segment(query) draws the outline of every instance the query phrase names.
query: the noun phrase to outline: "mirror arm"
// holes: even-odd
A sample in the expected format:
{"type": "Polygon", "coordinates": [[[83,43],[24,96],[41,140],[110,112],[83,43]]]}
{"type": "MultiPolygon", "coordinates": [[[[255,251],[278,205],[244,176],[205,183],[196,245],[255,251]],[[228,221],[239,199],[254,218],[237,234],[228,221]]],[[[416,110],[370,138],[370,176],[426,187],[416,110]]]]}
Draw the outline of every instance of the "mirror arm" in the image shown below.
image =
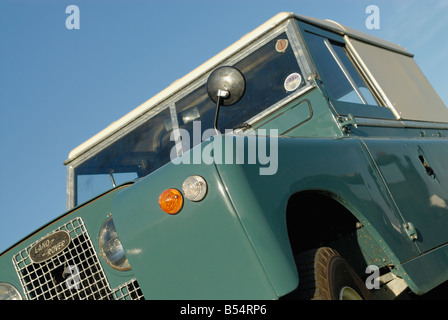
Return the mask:
{"type": "Polygon", "coordinates": [[[229,91],[223,90],[218,89],[217,94],[217,104],[215,113],[214,124],[214,128],[218,136],[220,133],[218,129],[218,119],[221,103],[221,99],[225,99],[229,97],[230,94],[229,91]]]}

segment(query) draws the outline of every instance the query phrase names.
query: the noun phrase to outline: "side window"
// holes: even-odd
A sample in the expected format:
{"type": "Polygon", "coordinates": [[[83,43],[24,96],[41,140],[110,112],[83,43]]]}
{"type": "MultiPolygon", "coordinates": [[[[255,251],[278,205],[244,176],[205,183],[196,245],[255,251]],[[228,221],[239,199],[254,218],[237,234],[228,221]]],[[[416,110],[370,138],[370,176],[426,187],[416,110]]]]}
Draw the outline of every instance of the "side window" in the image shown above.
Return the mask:
{"type": "Polygon", "coordinates": [[[378,103],[365,82],[345,52],[344,45],[333,40],[308,32],[304,32],[304,37],[322,80],[326,91],[331,99],[336,101],[378,106],[378,103]]]}
{"type": "Polygon", "coordinates": [[[202,142],[202,139],[198,139],[198,137],[194,137],[194,127],[197,120],[200,124],[200,132],[198,132],[201,138],[205,130],[213,128],[214,117],[216,105],[209,97],[207,92],[206,83],[189,94],[177,101],[176,104],[177,117],[179,128],[187,131],[189,135],[190,141],[182,141],[183,151],[184,152],[202,142]]]}
{"type": "MultiPolygon", "coordinates": [[[[239,127],[245,122],[275,104],[304,88],[308,83],[296,57],[290,40],[285,32],[283,32],[243,58],[234,64],[244,75],[246,79],[246,91],[242,99],[234,105],[220,109],[218,128],[221,132],[239,127]]],[[[184,129],[189,133],[191,141],[184,141],[183,146],[184,152],[202,141],[193,141],[193,131],[194,121],[201,121],[201,134],[208,129],[213,129],[216,106],[208,96],[206,84],[204,84],[175,103],[180,130],[184,129]]]]}

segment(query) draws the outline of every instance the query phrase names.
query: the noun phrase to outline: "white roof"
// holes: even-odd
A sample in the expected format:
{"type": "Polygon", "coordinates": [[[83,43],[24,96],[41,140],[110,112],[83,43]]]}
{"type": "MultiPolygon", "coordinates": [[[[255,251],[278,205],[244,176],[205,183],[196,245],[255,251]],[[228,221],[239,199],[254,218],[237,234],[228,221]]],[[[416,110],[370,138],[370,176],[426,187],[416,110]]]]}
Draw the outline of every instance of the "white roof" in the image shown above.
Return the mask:
{"type": "Polygon", "coordinates": [[[229,47],[183,77],[175,81],[168,87],[127,114],[120,119],[114,122],[100,132],[71,151],[67,159],[63,164],[67,164],[72,161],[133,121],[195,80],[215,68],[226,58],[237,52],[253,41],[280,24],[290,18],[294,18],[335,31],[341,34],[345,34],[357,39],[373,43],[382,47],[408,55],[413,56],[399,45],[386,41],[341,25],[337,22],[315,18],[308,17],[291,13],[284,12],[278,14],[253,31],[247,34],[229,47]]]}

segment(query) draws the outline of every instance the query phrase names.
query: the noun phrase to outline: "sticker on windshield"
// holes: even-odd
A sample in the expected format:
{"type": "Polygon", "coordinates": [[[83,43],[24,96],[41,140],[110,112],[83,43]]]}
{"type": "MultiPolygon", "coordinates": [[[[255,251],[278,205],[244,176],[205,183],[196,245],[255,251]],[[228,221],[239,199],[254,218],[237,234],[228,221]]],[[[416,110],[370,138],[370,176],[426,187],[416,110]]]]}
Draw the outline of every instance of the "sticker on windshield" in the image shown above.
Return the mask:
{"type": "Polygon", "coordinates": [[[285,79],[284,84],[284,88],[289,92],[296,90],[300,85],[302,80],[301,77],[302,76],[298,73],[292,73],[285,79]]]}
{"type": "Polygon", "coordinates": [[[288,40],[286,39],[278,39],[275,46],[276,51],[281,53],[285,52],[288,46],[288,40]]]}

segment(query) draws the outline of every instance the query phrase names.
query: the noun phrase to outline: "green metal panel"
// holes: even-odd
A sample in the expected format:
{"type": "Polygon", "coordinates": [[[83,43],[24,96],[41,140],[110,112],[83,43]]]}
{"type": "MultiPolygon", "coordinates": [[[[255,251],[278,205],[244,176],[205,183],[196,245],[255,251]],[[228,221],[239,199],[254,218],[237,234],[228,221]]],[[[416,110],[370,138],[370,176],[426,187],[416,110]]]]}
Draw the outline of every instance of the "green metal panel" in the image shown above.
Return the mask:
{"type": "Polygon", "coordinates": [[[327,101],[316,86],[314,89],[272,114],[267,117],[255,126],[256,129],[277,129],[279,134],[292,137],[341,137],[342,133],[336,122],[333,114],[330,109],[327,101]]]}
{"type": "MultiPolygon", "coordinates": [[[[409,241],[403,227],[403,222],[386,190],[382,180],[375,169],[359,140],[355,139],[280,138],[278,142],[278,172],[274,175],[261,176],[258,165],[231,165],[221,164],[217,165],[221,177],[228,191],[233,205],[260,260],[279,296],[288,292],[292,286],[291,281],[294,277],[295,271],[286,226],[285,218],[287,201],[292,194],[306,190],[328,191],[344,201],[344,205],[350,209],[363,224],[382,250],[382,256],[375,258],[388,260],[399,266],[400,261],[411,259],[419,253],[414,244],[409,241]]],[[[312,232],[319,226],[297,226],[297,232],[312,232]]],[[[301,215],[316,214],[308,208],[303,208],[303,211],[296,213],[301,215]]],[[[256,139],[256,137],[235,137],[235,139],[256,139]]]]}
{"type": "Polygon", "coordinates": [[[397,273],[403,271],[409,276],[405,279],[413,292],[420,295],[426,293],[442,283],[447,281],[448,277],[448,270],[447,266],[448,262],[448,245],[444,245],[421,255],[416,258],[406,262],[401,266],[398,267],[397,273]]]}
{"type": "MultiPolygon", "coordinates": [[[[115,199],[112,213],[119,235],[138,280],[146,297],[152,299],[273,299],[277,297],[261,265],[234,209],[227,196],[225,184],[223,185],[214,165],[174,164],[170,163],[160,169],[123,192],[115,199]],[[161,192],[169,188],[180,189],[185,178],[195,173],[205,178],[209,188],[206,198],[200,202],[192,202],[186,199],[182,210],[176,215],[169,215],[161,210],[158,204],[158,199],[161,192]]],[[[186,157],[210,144],[206,143],[192,150],[186,157]]]]}
{"type": "Polygon", "coordinates": [[[421,252],[425,252],[448,242],[448,221],[447,217],[448,213],[448,178],[446,172],[448,160],[448,139],[417,138],[411,139],[383,139],[365,138],[364,142],[368,147],[385,180],[390,191],[405,221],[412,222],[418,233],[417,245],[421,252]],[[434,174],[430,174],[427,170],[432,170],[434,174]],[[429,168],[425,168],[424,161],[429,168]]]}
{"type": "MultiPolygon", "coordinates": [[[[121,238],[145,294],[154,299],[175,298],[268,298],[279,297],[293,290],[298,283],[297,275],[286,229],[285,215],[287,201],[292,194],[306,190],[321,190],[335,195],[364,224],[366,233],[360,236],[359,244],[371,263],[385,260],[395,265],[395,272],[406,280],[415,292],[421,292],[438,284],[416,273],[414,268],[405,269],[400,262],[410,262],[421,253],[408,237],[404,228],[404,221],[363,143],[358,138],[279,138],[278,143],[278,172],[274,175],[260,176],[260,163],[250,164],[217,164],[219,175],[213,165],[168,165],[119,194],[114,200],[113,215],[121,238]],[[156,205],[158,196],[165,188],[180,187],[183,180],[192,173],[204,176],[209,183],[210,188],[206,199],[199,203],[186,202],[181,212],[175,216],[164,214],[156,205]]],[[[217,146],[223,146],[225,137],[216,137],[203,145],[201,150],[213,143],[217,146]]],[[[238,145],[237,139],[249,140],[260,138],[255,136],[234,136],[233,147],[238,145]]],[[[297,226],[297,232],[313,232],[313,226],[297,226]]],[[[297,214],[315,214],[307,208],[297,214]]]]}
{"type": "Polygon", "coordinates": [[[277,129],[281,131],[278,133],[282,135],[305,123],[311,119],[313,115],[313,110],[310,101],[307,99],[302,99],[298,102],[292,103],[285,107],[281,111],[274,113],[274,115],[269,117],[265,120],[257,127],[269,130],[272,129],[277,129]]]}

